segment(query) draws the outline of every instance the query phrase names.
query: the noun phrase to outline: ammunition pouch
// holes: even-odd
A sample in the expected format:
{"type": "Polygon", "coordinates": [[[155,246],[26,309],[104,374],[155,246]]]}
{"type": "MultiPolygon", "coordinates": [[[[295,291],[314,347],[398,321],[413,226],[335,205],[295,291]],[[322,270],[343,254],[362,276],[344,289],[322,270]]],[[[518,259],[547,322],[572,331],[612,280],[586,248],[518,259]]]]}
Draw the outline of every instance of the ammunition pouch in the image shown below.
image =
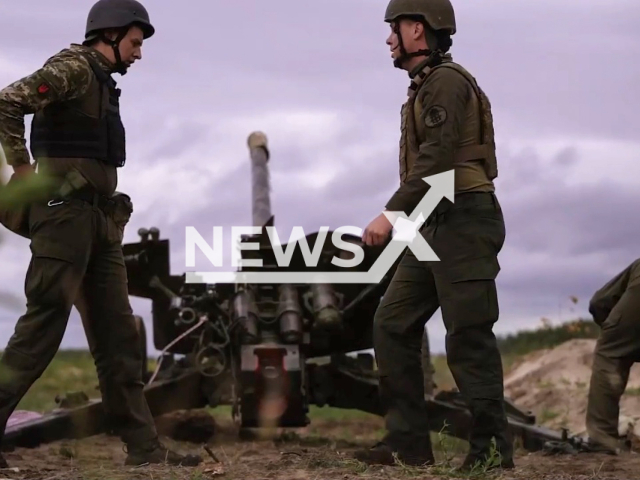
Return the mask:
{"type": "Polygon", "coordinates": [[[61,196],[59,200],[81,200],[90,204],[101,210],[114,221],[119,228],[124,229],[130,219],[133,209],[133,205],[129,196],[120,192],[116,192],[110,196],[102,195],[87,188],[72,192],[65,196],[61,196]]]}
{"type": "Polygon", "coordinates": [[[123,231],[130,219],[133,212],[133,205],[130,197],[126,194],[119,192],[115,192],[110,198],[111,202],[112,202],[110,214],[117,226],[123,231]]]}
{"type": "Polygon", "coordinates": [[[113,240],[121,244],[124,238],[124,230],[130,219],[133,211],[133,205],[129,196],[120,192],[116,192],[109,198],[110,202],[110,207],[105,212],[106,215],[111,217],[117,229],[117,236],[113,240]]]}
{"type": "Polygon", "coordinates": [[[107,233],[109,241],[121,243],[124,237],[124,230],[130,219],[133,211],[133,205],[129,196],[120,192],[116,192],[110,196],[100,194],[90,189],[85,188],[71,193],[64,197],[60,197],[60,201],[78,200],[83,201],[102,211],[105,215],[116,227],[115,232],[112,228],[108,227],[108,231],[114,233],[107,233]]]}

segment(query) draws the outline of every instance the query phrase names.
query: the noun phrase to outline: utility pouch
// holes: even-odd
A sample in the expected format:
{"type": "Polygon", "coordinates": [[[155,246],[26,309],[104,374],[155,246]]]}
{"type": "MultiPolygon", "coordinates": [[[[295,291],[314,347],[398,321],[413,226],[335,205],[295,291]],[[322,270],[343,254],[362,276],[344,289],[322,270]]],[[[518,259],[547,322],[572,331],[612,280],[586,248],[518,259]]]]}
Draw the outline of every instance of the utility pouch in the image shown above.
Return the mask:
{"type": "Polygon", "coordinates": [[[130,219],[133,212],[133,205],[129,196],[121,192],[115,192],[110,198],[113,203],[112,217],[117,226],[123,231],[130,219]]]}

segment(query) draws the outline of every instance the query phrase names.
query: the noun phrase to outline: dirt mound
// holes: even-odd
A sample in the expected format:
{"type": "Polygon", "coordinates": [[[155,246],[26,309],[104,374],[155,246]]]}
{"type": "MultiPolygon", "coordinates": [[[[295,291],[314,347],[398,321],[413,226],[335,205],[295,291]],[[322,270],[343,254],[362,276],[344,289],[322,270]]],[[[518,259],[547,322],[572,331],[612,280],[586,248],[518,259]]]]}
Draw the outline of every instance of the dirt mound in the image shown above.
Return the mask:
{"type": "MultiPolygon", "coordinates": [[[[551,428],[568,428],[571,433],[585,434],[585,418],[593,355],[596,341],[589,339],[577,339],[568,341],[555,348],[536,352],[524,357],[513,366],[505,377],[505,394],[513,400],[519,407],[531,410],[536,415],[538,422],[551,428]]],[[[635,364],[631,370],[626,392],[621,401],[620,423],[619,428],[621,434],[625,434],[632,423],[635,435],[640,436],[640,364],[635,364]]]]}

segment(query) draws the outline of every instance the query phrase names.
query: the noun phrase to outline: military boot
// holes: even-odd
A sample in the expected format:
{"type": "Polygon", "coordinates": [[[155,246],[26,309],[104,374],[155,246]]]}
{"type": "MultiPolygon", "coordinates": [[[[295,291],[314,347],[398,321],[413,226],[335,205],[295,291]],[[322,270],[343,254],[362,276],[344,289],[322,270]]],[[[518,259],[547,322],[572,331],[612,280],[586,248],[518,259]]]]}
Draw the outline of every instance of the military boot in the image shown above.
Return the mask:
{"type": "Polygon", "coordinates": [[[127,453],[127,457],[125,461],[125,465],[136,466],[147,464],[165,464],[181,466],[197,466],[202,462],[202,458],[197,455],[182,455],[172,451],[167,448],[159,442],[154,442],[148,445],[137,446],[131,445],[126,447],[125,452],[127,453]]]}
{"type": "Polygon", "coordinates": [[[0,469],[4,469],[9,468],[9,466],[6,460],[2,454],[1,452],[0,454],[0,469]]]}
{"type": "Polygon", "coordinates": [[[591,437],[588,438],[586,445],[590,452],[598,453],[602,453],[610,455],[619,455],[624,452],[629,453],[632,449],[632,443],[630,438],[622,437],[599,436],[598,439],[591,437]]]}
{"type": "Polygon", "coordinates": [[[469,471],[475,468],[490,470],[498,468],[511,469],[515,467],[513,460],[513,442],[508,429],[508,425],[502,402],[495,400],[483,400],[474,400],[472,409],[473,415],[473,423],[469,440],[469,451],[459,470],[464,471],[469,471]]]}
{"type": "Polygon", "coordinates": [[[370,465],[394,465],[396,455],[398,461],[407,465],[416,466],[424,466],[433,465],[435,461],[429,436],[423,437],[413,442],[404,441],[395,439],[389,434],[387,437],[370,448],[359,450],[354,453],[354,458],[370,465]]]}

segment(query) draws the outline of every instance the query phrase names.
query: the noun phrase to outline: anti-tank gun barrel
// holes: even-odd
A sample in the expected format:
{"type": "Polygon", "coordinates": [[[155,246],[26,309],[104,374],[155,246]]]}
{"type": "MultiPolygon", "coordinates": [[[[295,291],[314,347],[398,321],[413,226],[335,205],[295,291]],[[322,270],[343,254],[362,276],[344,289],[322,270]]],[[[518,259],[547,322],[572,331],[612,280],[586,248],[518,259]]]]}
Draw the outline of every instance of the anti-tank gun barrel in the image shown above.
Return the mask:
{"type": "Polygon", "coordinates": [[[248,138],[247,142],[249,147],[251,160],[252,188],[252,206],[253,226],[265,227],[272,219],[270,196],[270,179],[268,165],[270,154],[268,147],[268,141],[266,135],[262,132],[253,132],[248,138]]]}
{"type": "MultiPolygon", "coordinates": [[[[306,394],[304,342],[303,327],[303,310],[300,304],[298,287],[290,284],[236,284],[236,294],[233,300],[232,311],[234,320],[241,324],[243,333],[240,357],[240,369],[239,400],[242,412],[241,423],[243,427],[257,427],[266,423],[284,426],[302,426],[307,424],[308,399],[306,394]],[[263,415],[265,409],[273,412],[268,418],[263,415]]],[[[270,259],[261,254],[267,251],[266,228],[274,225],[274,217],[271,212],[269,171],[268,164],[270,157],[267,138],[263,132],[253,132],[247,139],[251,161],[252,209],[253,226],[262,230],[258,237],[261,251],[258,255],[264,267],[277,270],[277,265],[270,259]]]]}

